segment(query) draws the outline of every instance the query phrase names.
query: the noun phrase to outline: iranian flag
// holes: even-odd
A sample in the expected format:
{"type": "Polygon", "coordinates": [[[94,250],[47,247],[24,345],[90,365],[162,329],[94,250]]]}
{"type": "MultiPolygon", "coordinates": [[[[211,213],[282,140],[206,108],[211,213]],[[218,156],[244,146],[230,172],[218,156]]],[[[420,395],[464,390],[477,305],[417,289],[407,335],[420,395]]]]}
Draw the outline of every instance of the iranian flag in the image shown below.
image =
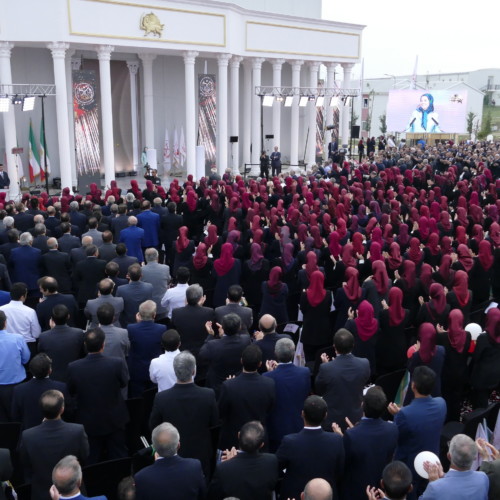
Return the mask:
{"type": "Polygon", "coordinates": [[[180,165],[181,158],[180,154],[179,141],[177,128],[175,128],[174,135],[173,160],[173,164],[174,170],[177,170],[180,165]]]}
{"type": "Polygon", "coordinates": [[[181,127],[180,140],[180,167],[184,167],[186,160],[187,154],[187,150],[183,127],[181,127]]]}
{"type": "Polygon", "coordinates": [[[164,164],[164,170],[165,172],[169,172],[171,168],[171,153],[170,146],[169,142],[168,129],[166,129],[165,134],[164,150],[163,154],[164,164]]]}
{"type": "MultiPolygon", "coordinates": [[[[40,136],[39,146],[40,144],[39,150],[40,166],[41,178],[42,182],[45,178],[45,149],[44,124],[42,119],[40,125],[40,136]]],[[[47,172],[49,175],[51,170],[50,167],[50,161],[47,153],[46,161],[47,163],[47,172]]]]}
{"type": "Polygon", "coordinates": [[[29,164],[30,182],[34,182],[36,177],[41,174],[40,164],[40,160],[37,148],[33,131],[32,123],[30,119],[29,140],[29,164]]]}

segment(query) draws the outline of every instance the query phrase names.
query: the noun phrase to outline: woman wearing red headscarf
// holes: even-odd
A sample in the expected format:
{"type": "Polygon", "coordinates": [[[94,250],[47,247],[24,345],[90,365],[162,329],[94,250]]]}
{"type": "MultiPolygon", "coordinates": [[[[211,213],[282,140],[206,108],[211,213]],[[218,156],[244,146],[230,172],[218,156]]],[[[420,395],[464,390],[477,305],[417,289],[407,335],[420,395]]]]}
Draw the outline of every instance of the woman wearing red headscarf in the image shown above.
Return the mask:
{"type": "Polygon", "coordinates": [[[194,252],[195,248],[194,242],[188,238],[188,229],[185,225],[179,228],[179,235],[174,245],[174,258],[173,273],[174,277],[179,267],[189,267],[190,265],[192,256],[194,252]]]}
{"type": "Polygon", "coordinates": [[[474,264],[470,276],[469,284],[473,294],[473,306],[474,310],[480,307],[487,302],[490,297],[490,293],[492,282],[494,259],[490,242],[486,240],[482,240],[479,244],[478,249],[478,256],[473,258],[474,264]]]}
{"type": "Polygon", "coordinates": [[[302,341],[304,345],[304,350],[306,361],[313,361],[318,350],[327,347],[331,347],[333,339],[333,332],[330,321],[331,293],[324,288],[324,276],[321,271],[316,270],[312,272],[308,288],[302,291],[300,299],[300,308],[303,314],[302,341]]]}
{"type": "Polygon", "coordinates": [[[199,284],[203,288],[206,298],[204,306],[212,307],[213,301],[213,292],[215,283],[213,273],[213,259],[208,256],[208,249],[205,243],[199,243],[191,262],[190,269],[191,274],[190,278],[190,282],[199,284]]]}
{"type": "Polygon", "coordinates": [[[349,267],[345,270],[344,281],[341,287],[338,288],[335,295],[334,303],[337,314],[334,330],[335,333],[339,328],[343,328],[348,318],[348,312],[351,307],[354,311],[358,307],[359,303],[366,297],[366,290],[362,289],[359,282],[359,273],[357,269],[353,267],[349,267]]]}
{"type": "Polygon", "coordinates": [[[406,352],[408,347],[405,332],[406,327],[409,325],[410,314],[409,310],[403,307],[403,291],[394,285],[389,292],[388,303],[384,300],[382,304],[383,308],[379,316],[380,332],[377,342],[376,351],[376,358],[377,374],[380,375],[402,369],[406,367],[407,359],[406,352]]]}
{"type": "Polygon", "coordinates": [[[436,233],[431,233],[428,238],[427,243],[424,249],[424,262],[430,264],[432,268],[439,266],[441,259],[441,251],[439,245],[439,235],[436,233]]]}
{"type": "Polygon", "coordinates": [[[183,217],[183,222],[184,226],[188,227],[190,236],[194,237],[199,241],[203,231],[203,225],[204,213],[200,210],[201,206],[196,193],[191,187],[188,187],[183,197],[183,201],[179,207],[179,213],[181,213],[183,217]]]}
{"type": "Polygon", "coordinates": [[[207,247],[207,252],[212,254],[213,258],[217,258],[220,256],[221,246],[222,245],[221,238],[217,234],[218,229],[216,225],[209,223],[207,227],[206,234],[203,241],[207,247]]]}
{"type": "Polygon", "coordinates": [[[459,421],[465,383],[467,382],[467,369],[468,353],[471,341],[471,335],[464,330],[464,316],[460,309],[455,309],[450,312],[448,320],[448,329],[447,333],[441,326],[437,327],[438,332],[437,343],[445,348],[445,358],[442,375],[442,392],[447,404],[447,421],[459,421]]]}
{"type": "Polygon", "coordinates": [[[254,318],[257,319],[262,299],[261,288],[261,283],[269,279],[270,265],[269,261],[265,258],[262,250],[262,246],[257,243],[252,243],[250,247],[250,258],[244,261],[242,271],[242,278],[241,285],[244,290],[245,297],[249,305],[254,310],[254,318]]]}
{"type": "Polygon", "coordinates": [[[222,245],[220,258],[216,259],[213,266],[213,271],[216,282],[215,286],[213,304],[215,308],[226,304],[227,290],[231,285],[240,283],[241,269],[241,264],[240,260],[234,258],[233,253],[233,245],[227,242],[222,245]]]}
{"type": "Polygon", "coordinates": [[[449,289],[453,286],[453,284],[456,272],[451,267],[453,262],[451,256],[452,255],[442,255],[441,262],[437,271],[433,273],[432,277],[435,282],[441,283],[445,287],[449,289]]]}
{"type": "Polygon", "coordinates": [[[471,308],[473,301],[473,294],[469,287],[469,278],[466,272],[461,270],[455,272],[453,284],[448,291],[446,298],[449,305],[452,310],[457,309],[461,310],[465,319],[465,324],[469,324],[471,308]]]}
{"type": "Polygon", "coordinates": [[[282,271],[280,267],[276,266],[270,270],[269,280],[262,282],[261,286],[262,298],[261,309],[260,307],[259,318],[265,314],[269,314],[273,316],[278,324],[282,324],[288,322],[287,300],[288,294],[288,286],[282,282],[282,271]]]}
{"type": "Polygon", "coordinates": [[[480,334],[477,340],[473,356],[472,369],[470,382],[474,390],[472,394],[473,408],[484,408],[488,406],[489,397],[492,391],[497,388],[500,383],[500,309],[496,308],[491,308],[486,315],[486,320],[485,333],[480,334]]]}
{"type": "Polygon", "coordinates": [[[306,262],[298,272],[297,278],[299,289],[300,291],[309,287],[311,277],[313,272],[320,270],[324,275],[324,268],[318,266],[318,261],[316,253],[313,251],[309,251],[306,255],[306,262]]]}
{"type": "Polygon", "coordinates": [[[419,310],[418,295],[420,292],[421,285],[419,280],[417,280],[415,263],[410,260],[404,260],[402,267],[400,272],[396,272],[395,275],[396,279],[393,286],[400,288],[403,294],[403,307],[409,310],[410,313],[409,324],[412,324],[419,310]]]}
{"type": "Polygon", "coordinates": [[[469,273],[472,269],[474,265],[474,261],[469,249],[466,244],[459,244],[457,248],[456,254],[452,254],[452,258],[455,260],[452,266],[454,270],[463,270],[469,273]]]}
{"type": "Polygon", "coordinates": [[[417,267],[420,266],[423,260],[423,253],[420,247],[421,243],[417,237],[411,237],[409,248],[405,255],[405,258],[410,260],[414,262],[417,267]]]}
{"type": "Polygon", "coordinates": [[[425,302],[422,296],[419,297],[419,301],[421,305],[416,321],[417,326],[423,323],[431,323],[435,325],[439,324],[445,328],[447,325],[447,321],[450,309],[450,307],[447,303],[444,288],[440,283],[432,283],[429,289],[429,302],[425,302]]]}
{"type": "Polygon", "coordinates": [[[366,300],[372,305],[374,312],[374,317],[378,320],[382,307],[382,301],[387,300],[389,291],[392,285],[392,281],[388,277],[386,266],[382,261],[375,261],[372,265],[372,275],[364,281],[362,287],[366,292],[366,300]]]}

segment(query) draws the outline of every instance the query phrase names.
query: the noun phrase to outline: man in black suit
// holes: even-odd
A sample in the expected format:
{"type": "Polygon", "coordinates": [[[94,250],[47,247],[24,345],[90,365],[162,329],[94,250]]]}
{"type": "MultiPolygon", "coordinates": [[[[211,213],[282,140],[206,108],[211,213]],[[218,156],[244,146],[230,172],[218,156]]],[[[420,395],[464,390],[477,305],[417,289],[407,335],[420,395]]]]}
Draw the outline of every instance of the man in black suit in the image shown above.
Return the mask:
{"type": "Polygon", "coordinates": [[[314,478],[322,478],[328,481],[336,493],[335,498],[338,498],[337,483],[343,474],[345,454],[341,436],[322,430],[321,425],[327,414],[327,404],[320,396],[309,396],[305,401],[302,415],[304,422],[304,428],[298,433],[285,436],[276,454],[280,464],[280,469],[286,469],[281,488],[281,498],[299,498],[307,482],[314,478]]]}
{"type": "Polygon", "coordinates": [[[241,327],[240,317],[233,312],[223,317],[221,327],[219,331],[220,338],[216,339],[215,334],[210,322],[206,324],[208,334],[205,342],[199,353],[200,360],[208,364],[208,369],[206,385],[214,389],[218,396],[221,384],[230,376],[234,376],[240,373],[241,369],[241,356],[243,351],[251,342],[249,336],[240,336],[238,333],[241,327]]]}
{"type": "Polygon", "coordinates": [[[38,352],[45,352],[52,360],[53,365],[52,378],[63,382],[67,382],[67,372],[68,364],[82,357],[84,352],[83,347],[84,334],[83,330],[68,326],[69,312],[68,308],[62,304],[57,304],[52,311],[53,329],[41,333],[38,344],[38,352]]]}
{"type": "Polygon", "coordinates": [[[241,362],[243,366],[243,372],[235,378],[227,380],[221,386],[219,402],[219,411],[222,422],[219,444],[221,450],[230,449],[238,443],[237,435],[240,428],[246,423],[253,420],[257,420],[264,424],[266,421],[275,401],[275,384],[272,379],[262,377],[257,371],[262,361],[262,352],[258,346],[251,344],[244,349],[241,358],[241,362]]]}
{"type": "Polygon", "coordinates": [[[271,360],[276,361],[275,350],[275,346],[278,340],[283,338],[290,339],[292,338],[287,334],[280,334],[276,333],[276,329],[277,323],[274,317],[268,314],[264,314],[259,321],[259,332],[255,333],[256,344],[262,349],[263,362],[260,371],[261,373],[266,371],[266,367],[267,361],[271,360]]]}
{"type": "Polygon", "coordinates": [[[243,296],[243,288],[239,285],[233,285],[228,288],[228,297],[226,303],[226,305],[215,308],[215,320],[217,323],[221,323],[223,317],[228,314],[231,313],[237,314],[241,320],[241,326],[239,334],[249,334],[253,321],[253,312],[251,308],[242,306],[241,307],[240,302],[243,296]]]}
{"type": "Polygon", "coordinates": [[[117,257],[113,258],[110,262],[114,262],[118,264],[119,268],[118,276],[121,278],[126,278],[127,276],[129,267],[133,264],[139,263],[137,257],[129,256],[127,254],[127,248],[125,243],[118,243],[116,246],[117,257]]]}
{"type": "Polygon", "coordinates": [[[47,229],[48,233],[55,237],[55,233],[56,227],[58,227],[60,223],[60,219],[56,217],[56,209],[52,206],[48,206],[47,209],[46,214],[47,212],[47,217],[45,221],[45,225],[47,229]]]}
{"type": "Polygon", "coordinates": [[[33,216],[25,212],[26,208],[24,204],[20,202],[15,204],[16,213],[13,215],[15,228],[21,233],[28,232],[31,227],[33,227],[33,216]]]}
{"type": "Polygon", "coordinates": [[[127,205],[125,204],[120,204],[118,207],[118,215],[111,219],[111,230],[113,234],[113,242],[116,244],[119,240],[121,230],[127,228],[128,224],[127,205]]]}
{"type": "MultiPolygon", "coordinates": [[[[33,237],[32,247],[41,250],[42,255],[48,252],[48,247],[47,242],[49,238],[46,233],[47,231],[45,225],[42,223],[36,223],[34,229],[32,233],[33,237]]],[[[43,215],[35,216],[35,222],[38,217],[43,219],[43,215]]]]}
{"type": "MultiPolygon", "coordinates": [[[[6,448],[0,448],[0,481],[4,482],[5,481],[9,481],[11,478],[13,470],[10,454],[10,450],[6,448]]],[[[0,490],[0,500],[7,500],[3,487],[0,490]]]]}
{"type": "Polygon", "coordinates": [[[4,258],[6,262],[9,262],[10,258],[11,251],[16,248],[20,248],[19,237],[19,233],[17,229],[9,229],[6,234],[7,238],[7,242],[0,245],[0,252],[4,258]]]}
{"type": "Polygon", "coordinates": [[[36,309],[37,315],[42,331],[50,330],[50,320],[52,316],[53,309],[56,305],[61,304],[65,305],[69,310],[68,326],[75,326],[78,322],[78,305],[73,295],[60,293],[58,291],[58,282],[52,276],[44,276],[38,280],[38,285],[43,297],[43,300],[37,304],[36,309]]]}
{"type": "Polygon", "coordinates": [[[42,395],[40,402],[44,419],[40,425],[24,431],[21,438],[20,451],[24,471],[25,481],[32,484],[31,500],[51,500],[49,490],[52,484],[52,470],[59,460],[68,455],[73,455],[83,461],[87,458],[89,451],[89,443],[83,426],[79,424],[67,423],[61,419],[64,409],[64,395],[58,390],[49,390],[42,395]]]}
{"type": "Polygon", "coordinates": [[[215,473],[209,488],[208,500],[222,500],[228,497],[235,497],[241,500],[271,500],[278,480],[278,463],[275,455],[258,452],[264,446],[265,432],[261,423],[257,421],[251,421],[244,424],[238,434],[239,452],[234,448],[224,454],[222,462],[217,465],[215,473]]]}
{"type": "Polygon", "coordinates": [[[10,180],[8,174],[4,169],[4,167],[2,163],[0,163],[0,189],[8,189],[10,185],[10,180]]]}
{"type": "Polygon", "coordinates": [[[210,463],[216,457],[212,445],[211,429],[218,424],[218,410],[213,389],[199,387],[193,382],[196,371],[196,359],[191,353],[185,351],[177,355],[174,359],[173,366],[177,381],[173,387],[157,394],[155,398],[149,422],[151,430],[163,422],[169,422],[178,429],[181,440],[181,447],[178,454],[183,457],[199,459],[206,477],[210,477],[210,463]]]}
{"type": "Polygon", "coordinates": [[[78,237],[71,234],[71,225],[66,222],[60,224],[60,228],[62,235],[58,239],[58,247],[60,251],[65,253],[70,254],[71,250],[81,247],[81,242],[78,237]]]}
{"type": "Polygon", "coordinates": [[[119,275],[119,265],[115,262],[111,261],[106,264],[105,271],[106,276],[114,282],[115,286],[112,293],[115,297],[117,288],[120,286],[128,284],[128,280],[125,278],[121,278],[117,275],[119,275]]]}
{"type": "Polygon", "coordinates": [[[86,259],[87,255],[87,248],[93,244],[92,237],[90,236],[86,236],[82,238],[81,245],[77,248],[72,248],[69,253],[70,257],[70,261],[74,272],[75,269],[78,263],[86,259]]]}
{"type": "Polygon", "coordinates": [[[363,389],[370,377],[370,370],[369,361],[364,358],[359,358],[352,355],[352,350],[354,346],[354,336],[347,330],[342,328],[335,333],[334,340],[334,347],[337,355],[331,362],[325,353],[321,355],[322,362],[315,383],[316,393],[323,396],[328,405],[328,414],[323,424],[324,430],[330,430],[333,422],[337,423],[343,431],[347,428],[346,416],[353,425],[363,417],[361,408],[363,389]]]}
{"type": "Polygon", "coordinates": [[[21,422],[23,430],[39,425],[43,419],[43,413],[40,404],[40,398],[45,391],[52,390],[56,390],[61,392],[64,396],[66,401],[68,401],[67,384],[49,378],[52,370],[52,360],[44,353],[39,353],[30,361],[29,370],[33,376],[33,379],[14,388],[12,403],[12,420],[16,422],[21,422]]]}
{"type": "Polygon", "coordinates": [[[178,231],[183,224],[182,216],[175,213],[177,206],[175,202],[168,202],[167,207],[168,213],[161,216],[160,225],[160,237],[165,249],[165,263],[171,266],[172,262],[172,244],[177,238],[179,234],[178,231]]]}
{"type": "Polygon", "coordinates": [[[89,438],[90,450],[89,463],[100,462],[103,449],[107,449],[107,459],[122,458],[128,456],[127,448],[125,442],[125,426],[128,420],[128,411],[122,396],[121,389],[127,386],[129,377],[127,366],[123,359],[103,356],[105,333],[99,328],[85,332],[85,344],[88,354],[85,358],[70,363],[68,367],[68,388],[70,393],[76,397],[77,413],[77,421],[83,424],[89,438]]]}
{"type": "Polygon", "coordinates": [[[78,291],[77,294],[77,299],[80,309],[84,308],[88,300],[93,299],[97,297],[97,285],[105,276],[105,272],[106,262],[98,258],[98,248],[94,245],[88,245],[86,252],[86,259],[78,263],[76,266],[74,274],[74,281],[78,291]]]}
{"type": "Polygon", "coordinates": [[[204,296],[203,289],[199,284],[190,285],[186,290],[186,300],[187,304],[183,307],[177,308],[172,311],[172,327],[178,331],[181,337],[181,342],[182,350],[188,350],[197,356],[206,338],[206,323],[214,320],[214,313],[213,309],[203,306],[206,297],[204,296]]]}
{"type": "Polygon", "coordinates": [[[87,216],[83,213],[79,211],[79,205],[77,201],[72,201],[70,204],[70,218],[71,224],[77,225],[80,231],[80,235],[84,233],[87,222],[87,216]]]}
{"type": "Polygon", "coordinates": [[[107,262],[109,262],[113,259],[117,257],[116,249],[116,245],[112,242],[113,238],[113,234],[108,229],[102,233],[102,239],[103,243],[99,247],[99,257],[107,262]]]}
{"type": "Polygon", "coordinates": [[[155,453],[155,461],[153,465],[144,468],[134,475],[135,489],[135,499],[164,500],[167,495],[169,500],[205,500],[206,484],[199,460],[188,458],[182,458],[177,453],[181,445],[179,441],[179,432],[171,423],[162,423],[153,430],[152,437],[152,442],[155,453]]]}
{"type": "Polygon", "coordinates": [[[71,273],[72,271],[69,255],[66,253],[58,250],[58,242],[56,238],[50,238],[47,240],[48,252],[42,255],[41,261],[42,269],[42,274],[46,276],[50,276],[56,279],[61,293],[71,293],[72,289],[71,273]]]}

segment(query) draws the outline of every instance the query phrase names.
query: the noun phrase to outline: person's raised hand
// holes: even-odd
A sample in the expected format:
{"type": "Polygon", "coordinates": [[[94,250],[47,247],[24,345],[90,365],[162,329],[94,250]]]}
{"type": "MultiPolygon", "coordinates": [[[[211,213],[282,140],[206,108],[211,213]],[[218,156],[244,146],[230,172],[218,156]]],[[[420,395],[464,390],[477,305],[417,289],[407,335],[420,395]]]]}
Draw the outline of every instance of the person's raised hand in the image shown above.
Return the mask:
{"type": "Polygon", "coordinates": [[[330,357],[325,353],[322,353],[320,357],[322,363],[326,363],[330,361],[330,357]]]}
{"type": "Polygon", "coordinates": [[[441,478],[444,476],[444,472],[442,466],[440,462],[434,463],[432,463],[428,461],[424,461],[423,466],[424,470],[428,473],[428,478],[429,482],[431,482],[441,478]]]}
{"type": "Polygon", "coordinates": [[[418,300],[421,306],[422,304],[423,306],[424,302],[425,302],[423,297],[421,295],[420,297],[419,295],[418,300]]]}
{"type": "Polygon", "coordinates": [[[397,405],[395,403],[391,402],[388,406],[387,408],[390,414],[394,416],[395,415],[399,412],[401,408],[397,405]]]}
{"type": "Polygon", "coordinates": [[[278,364],[275,360],[267,360],[266,363],[266,368],[268,372],[270,372],[277,368],[278,364]]]}
{"type": "Polygon", "coordinates": [[[339,436],[343,436],[343,433],[339,425],[335,422],[333,422],[332,425],[332,431],[335,433],[341,435],[339,436]]]}
{"type": "Polygon", "coordinates": [[[264,333],[260,331],[255,331],[257,332],[254,332],[253,336],[256,341],[264,338],[264,333]]]}
{"type": "Polygon", "coordinates": [[[237,455],[237,449],[234,447],[232,447],[231,450],[225,449],[227,450],[223,451],[221,457],[221,461],[225,461],[229,460],[233,458],[237,455]]]}
{"type": "Polygon", "coordinates": [[[208,334],[212,336],[214,336],[214,331],[212,327],[212,323],[211,321],[207,321],[205,324],[205,328],[208,334]]]}
{"type": "Polygon", "coordinates": [[[384,498],[385,494],[384,493],[381,489],[375,487],[367,486],[366,491],[367,496],[368,500],[379,500],[383,498],[384,498]]]}

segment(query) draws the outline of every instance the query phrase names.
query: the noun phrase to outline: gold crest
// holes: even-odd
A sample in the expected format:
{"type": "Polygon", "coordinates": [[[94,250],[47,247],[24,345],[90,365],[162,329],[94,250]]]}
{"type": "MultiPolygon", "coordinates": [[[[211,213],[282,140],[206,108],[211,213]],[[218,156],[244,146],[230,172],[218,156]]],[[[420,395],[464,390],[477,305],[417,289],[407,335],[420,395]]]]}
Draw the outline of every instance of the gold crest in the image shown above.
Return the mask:
{"type": "Polygon", "coordinates": [[[164,24],[162,24],[157,16],[152,12],[142,15],[140,21],[140,29],[144,30],[144,36],[147,36],[151,34],[158,36],[158,38],[161,38],[162,32],[164,28],[164,24]]]}

